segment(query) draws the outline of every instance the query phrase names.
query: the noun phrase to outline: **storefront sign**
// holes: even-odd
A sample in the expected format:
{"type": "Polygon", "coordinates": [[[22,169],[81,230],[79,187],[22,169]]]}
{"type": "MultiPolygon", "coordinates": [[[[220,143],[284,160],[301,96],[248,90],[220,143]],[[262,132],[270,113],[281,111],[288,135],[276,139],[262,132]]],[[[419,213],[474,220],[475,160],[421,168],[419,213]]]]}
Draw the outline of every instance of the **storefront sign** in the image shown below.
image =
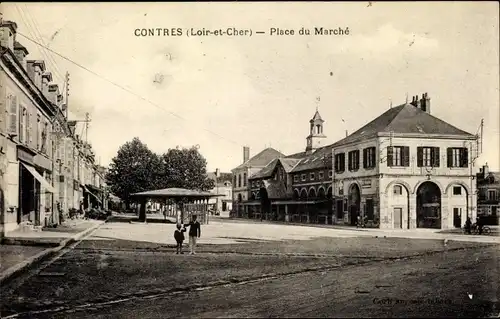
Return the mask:
{"type": "Polygon", "coordinates": [[[52,171],[52,161],[46,157],[42,155],[36,155],[34,158],[34,163],[35,165],[48,171],[52,171]]]}
{"type": "Polygon", "coordinates": [[[17,157],[18,159],[27,163],[32,164],[34,163],[34,154],[29,152],[22,148],[17,147],[17,157]]]}

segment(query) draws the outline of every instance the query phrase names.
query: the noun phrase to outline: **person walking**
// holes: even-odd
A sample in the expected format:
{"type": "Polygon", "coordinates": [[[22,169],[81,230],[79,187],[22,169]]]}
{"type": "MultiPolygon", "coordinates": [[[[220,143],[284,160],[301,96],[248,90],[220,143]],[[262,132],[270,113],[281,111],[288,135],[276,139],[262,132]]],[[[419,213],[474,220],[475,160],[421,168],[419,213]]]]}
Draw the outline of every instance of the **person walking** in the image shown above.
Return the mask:
{"type": "Polygon", "coordinates": [[[197,221],[197,217],[196,215],[192,215],[192,221],[187,225],[189,228],[189,238],[190,254],[196,254],[196,250],[197,240],[201,235],[201,226],[199,222],[197,221]]]}
{"type": "Polygon", "coordinates": [[[467,234],[471,234],[472,223],[470,217],[467,217],[467,219],[465,223],[465,231],[467,234]]]}

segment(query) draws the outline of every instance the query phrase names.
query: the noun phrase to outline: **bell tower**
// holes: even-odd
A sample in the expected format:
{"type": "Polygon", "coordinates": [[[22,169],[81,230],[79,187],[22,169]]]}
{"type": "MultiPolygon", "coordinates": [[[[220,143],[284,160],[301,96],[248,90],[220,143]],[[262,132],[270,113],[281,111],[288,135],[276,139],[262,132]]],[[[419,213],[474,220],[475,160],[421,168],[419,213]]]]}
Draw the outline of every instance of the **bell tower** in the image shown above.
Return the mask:
{"type": "Polygon", "coordinates": [[[313,117],[310,121],[310,133],[306,139],[307,141],[306,152],[309,153],[323,146],[326,137],[323,132],[323,125],[324,121],[319,113],[318,108],[316,108],[316,111],[313,117]]]}

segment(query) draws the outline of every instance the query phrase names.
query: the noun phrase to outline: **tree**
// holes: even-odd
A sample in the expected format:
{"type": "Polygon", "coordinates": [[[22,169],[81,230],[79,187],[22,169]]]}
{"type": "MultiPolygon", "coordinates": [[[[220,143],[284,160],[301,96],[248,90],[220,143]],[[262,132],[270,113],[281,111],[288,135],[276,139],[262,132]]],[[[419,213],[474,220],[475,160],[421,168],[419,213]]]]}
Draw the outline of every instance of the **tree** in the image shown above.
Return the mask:
{"type": "Polygon", "coordinates": [[[162,163],[160,157],[151,151],[146,144],[142,143],[139,138],[135,137],[132,141],[126,143],[120,147],[117,154],[111,161],[106,178],[111,192],[123,199],[125,201],[127,209],[129,209],[131,200],[130,195],[131,194],[156,188],[162,169],[162,163]]]}
{"type": "Polygon", "coordinates": [[[162,155],[163,167],[163,177],[160,183],[164,189],[172,187],[206,191],[213,189],[215,185],[214,181],[208,178],[206,169],[207,161],[199,152],[197,147],[190,147],[192,148],[170,149],[166,153],[162,155]]]}

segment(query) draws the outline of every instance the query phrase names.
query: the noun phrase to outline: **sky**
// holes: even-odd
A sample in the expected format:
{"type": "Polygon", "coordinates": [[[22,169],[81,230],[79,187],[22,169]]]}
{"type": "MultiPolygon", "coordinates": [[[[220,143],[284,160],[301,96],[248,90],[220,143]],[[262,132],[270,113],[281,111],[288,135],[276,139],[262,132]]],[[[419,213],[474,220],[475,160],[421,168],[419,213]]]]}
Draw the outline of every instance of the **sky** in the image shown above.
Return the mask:
{"type": "MultiPolygon", "coordinates": [[[[325,3],[320,2],[142,3],[2,3],[3,19],[17,22],[18,31],[79,65],[41,48],[20,35],[16,38],[30,51],[28,58],[49,60],[48,65],[61,87],[65,72],[70,72],[69,119],[84,120],[86,111],[91,114],[88,137],[101,164],[108,165],[122,144],[137,136],[155,152],[162,153],[171,148],[198,145],[210,171],[229,171],[243,162],[243,146],[250,146],[251,157],[267,146],[288,154],[305,150],[310,121],[317,107],[325,123],[323,128],[329,144],[345,137],[345,131],[353,132],[387,110],[390,106],[404,103],[407,97],[428,92],[431,99],[431,114],[474,135],[484,117],[483,152],[476,161],[477,167],[487,162],[491,170],[499,170],[499,6],[497,2],[379,2],[325,3]],[[217,36],[186,37],[186,29],[225,29],[229,27],[252,30],[252,37],[217,36]],[[183,28],[183,36],[134,36],[135,30],[143,28],[183,28]],[[296,35],[301,28],[349,29],[349,35],[296,35]],[[294,29],[294,36],[270,36],[269,28],[294,29]],[[256,31],[267,32],[259,36],[256,31]]],[[[81,122],[77,131],[83,132],[81,122]]]]}

